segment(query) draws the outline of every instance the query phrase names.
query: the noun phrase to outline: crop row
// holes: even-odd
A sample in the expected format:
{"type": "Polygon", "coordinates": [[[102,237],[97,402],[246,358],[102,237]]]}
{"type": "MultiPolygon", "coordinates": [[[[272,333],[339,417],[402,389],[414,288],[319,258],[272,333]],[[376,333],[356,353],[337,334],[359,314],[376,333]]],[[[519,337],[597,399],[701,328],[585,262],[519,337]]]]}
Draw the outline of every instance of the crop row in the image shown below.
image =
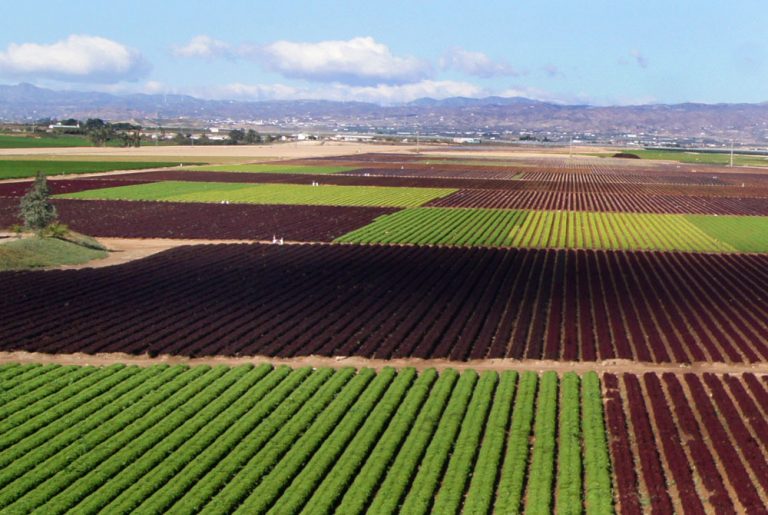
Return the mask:
{"type": "Polygon", "coordinates": [[[605,418],[610,438],[618,512],[639,514],[649,510],[662,513],[682,512],[691,513],[763,513],[768,503],[768,377],[749,374],[736,375],[648,373],[641,376],[632,374],[604,375],[605,418]]]}
{"type": "Polygon", "coordinates": [[[179,202],[262,204],[281,205],[377,206],[382,207],[409,207],[418,206],[435,198],[453,193],[453,189],[439,188],[358,187],[342,186],[316,186],[281,184],[258,184],[168,181],[84,191],[62,195],[62,198],[109,200],[125,200],[179,202]]]}
{"type": "Polygon", "coordinates": [[[370,224],[338,238],[337,242],[360,243],[547,248],[687,251],[700,252],[733,252],[737,251],[768,252],[768,217],[718,217],[714,215],[689,215],[500,210],[453,208],[412,208],[379,217],[370,224]]]}
{"type": "Polygon", "coordinates": [[[511,209],[564,211],[618,212],[698,214],[751,215],[768,215],[768,199],[761,198],[710,197],[686,195],[657,195],[645,193],[627,194],[599,193],[593,192],[585,193],[521,190],[516,191],[504,190],[461,190],[453,194],[430,202],[427,206],[436,207],[511,209]]]}
{"type": "MultiPolygon", "coordinates": [[[[449,188],[471,190],[494,190],[530,192],[546,192],[574,197],[583,196],[616,195],[643,196],[652,195],[677,197],[715,197],[761,199],[768,198],[768,184],[742,187],[741,183],[714,187],[705,185],[607,182],[603,183],[587,182],[558,182],[527,180],[514,180],[515,175],[506,178],[492,179],[469,173],[458,176],[444,177],[425,175],[414,176],[371,173],[362,171],[358,174],[327,174],[323,175],[280,173],[209,172],[201,171],[193,172],[180,169],[167,169],[160,171],[138,172],[111,176],[109,180],[122,181],[176,181],[242,183],[277,183],[310,185],[315,182],[325,185],[410,187],[419,188],[449,188]]],[[[91,179],[71,180],[74,185],[91,179]]],[[[698,206],[704,200],[696,200],[698,206]]],[[[571,200],[571,205],[577,201],[571,200]]]]}
{"type": "Polygon", "coordinates": [[[458,360],[506,357],[592,361],[619,358],[650,362],[759,362],[768,359],[768,255],[756,255],[461,248],[329,245],[209,245],[178,248],[115,268],[0,274],[4,292],[0,300],[0,349],[51,352],[113,352],[195,355],[338,356],[449,358],[458,360]]]}
{"type": "MultiPolygon", "coordinates": [[[[116,187],[128,185],[148,183],[154,181],[141,178],[141,174],[136,175],[130,174],[130,178],[125,178],[121,177],[120,179],[106,178],[70,179],[56,179],[47,181],[50,193],[53,194],[62,194],[97,189],[116,187]]],[[[24,181],[22,182],[16,182],[0,183],[0,197],[20,197],[26,194],[31,187],[32,181],[24,181]]]]}
{"type": "MultiPolygon", "coordinates": [[[[99,237],[270,240],[274,237],[292,241],[329,241],[369,223],[379,216],[393,212],[394,208],[366,207],[237,205],[149,202],[135,201],[98,201],[58,199],[54,201],[61,221],[77,232],[99,237]]],[[[0,229],[20,222],[18,215],[18,202],[14,199],[0,199],[0,229]]]]}
{"type": "Polygon", "coordinates": [[[428,513],[550,512],[557,505],[559,513],[612,513],[611,475],[599,380],[595,373],[565,375],[561,381],[555,373],[475,372],[394,370],[301,368],[177,366],[86,368],[11,364],[0,366],[0,386],[10,393],[19,392],[17,405],[3,406],[3,456],[6,463],[0,484],[0,510],[11,512],[82,513],[172,512],[177,513],[341,513],[385,512],[428,513]],[[24,389],[27,382],[47,377],[52,383],[68,376],[70,385],[60,390],[44,385],[24,389]],[[54,415],[38,408],[61,405],[54,415]]]}

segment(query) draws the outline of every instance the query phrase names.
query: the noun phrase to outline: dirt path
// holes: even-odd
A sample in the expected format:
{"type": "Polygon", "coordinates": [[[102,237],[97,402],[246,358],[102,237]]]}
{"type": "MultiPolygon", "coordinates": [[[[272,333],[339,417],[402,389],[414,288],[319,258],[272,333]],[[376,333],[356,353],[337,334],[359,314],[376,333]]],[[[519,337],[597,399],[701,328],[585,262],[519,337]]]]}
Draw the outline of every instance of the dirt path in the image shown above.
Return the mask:
{"type": "Polygon", "coordinates": [[[470,369],[477,371],[507,370],[543,372],[547,371],[584,373],[591,371],[616,374],[653,372],[658,373],[698,373],[733,374],[750,373],[768,376],[768,364],[747,364],[701,363],[686,365],[639,363],[628,360],[611,360],[600,362],[563,362],[555,361],[498,359],[458,362],[440,359],[427,360],[415,358],[407,359],[371,359],[356,357],[327,357],[313,356],[290,358],[275,358],[264,356],[233,357],[217,356],[194,358],[179,356],[162,355],[154,357],[121,353],[101,353],[92,355],[83,353],[63,354],[51,354],[17,351],[13,352],[0,352],[0,364],[17,363],[54,363],[64,365],[83,365],[106,366],[118,363],[131,365],[146,366],[162,364],[221,365],[233,366],[247,364],[257,365],[265,363],[295,367],[310,366],[315,368],[326,367],[338,368],[342,367],[371,368],[379,370],[385,367],[405,368],[412,367],[421,370],[432,368],[443,370],[450,368],[460,371],[470,369]]]}
{"type": "MultiPolygon", "coordinates": [[[[159,146],[147,145],[137,148],[95,147],[50,147],[15,149],[0,149],[0,156],[102,156],[117,159],[121,157],[158,157],[171,158],[175,156],[192,157],[220,157],[267,158],[288,159],[341,156],[368,153],[399,153],[415,151],[415,146],[406,144],[382,144],[323,141],[325,142],[306,141],[258,145],[243,145],[231,146],[227,145],[177,146],[159,146]]],[[[440,146],[432,146],[429,148],[440,148],[440,146]]]]}
{"type": "MultiPolygon", "coordinates": [[[[253,240],[212,240],[190,239],[163,239],[159,238],[153,239],[121,238],[98,238],[99,242],[106,246],[110,251],[108,257],[77,265],[64,265],[47,269],[72,270],[90,268],[100,268],[122,264],[149,256],[179,246],[209,244],[245,244],[260,243],[271,244],[271,241],[253,240]]],[[[301,244],[307,242],[285,242],[286,245],[301,244]]]]}

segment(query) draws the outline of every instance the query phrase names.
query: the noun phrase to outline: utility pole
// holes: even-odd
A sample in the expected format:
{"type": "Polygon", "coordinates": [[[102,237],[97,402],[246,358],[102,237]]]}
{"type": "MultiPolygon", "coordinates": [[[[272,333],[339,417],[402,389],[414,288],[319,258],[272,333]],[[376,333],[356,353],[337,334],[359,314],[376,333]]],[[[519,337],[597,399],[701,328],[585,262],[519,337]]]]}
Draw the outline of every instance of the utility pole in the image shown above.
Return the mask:
{"type": "Polygon", "coordinates": [[[573,151],[573,136],[570,137],[569,154],[569,163],[572,163],[573,151]]]}
{"type": "Polygon", "coordinates": [[[418,154],[420,151],[419,147],[420,143],[420,136],[418,128],[416,131],[416,153],[418,154]]]}

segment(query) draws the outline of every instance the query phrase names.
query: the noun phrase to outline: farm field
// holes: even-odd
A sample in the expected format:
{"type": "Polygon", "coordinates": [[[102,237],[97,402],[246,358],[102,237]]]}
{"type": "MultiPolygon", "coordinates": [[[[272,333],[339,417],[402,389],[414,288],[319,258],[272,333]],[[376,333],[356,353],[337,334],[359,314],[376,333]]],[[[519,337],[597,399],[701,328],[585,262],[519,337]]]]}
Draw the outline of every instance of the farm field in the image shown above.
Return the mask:
{"type": "Polygon", "coordinates": [[[613,212],[696,214],[741,215],[768,216],[768,200],[761,198],[716,196],[698,196],[682,194],[624,193],[586,192],[564,192],[556,191],[463,189],[451,195],[430,202],[427,206],[496,209],[516,209],[562,211],[613,212]]]}
{"type": "Polygon", "coordinates": [[[685,512],[689,513],[762,513],[768,505],[768,427],[768,376],[751,374],[646,373],[640,374],[604,374],[605,416],[611,450],[617,513],[642,513],[648,510],[659,513],[685,512]]]}
{"type": "Polygon", "coordinates": [[[267,164],[257,164],[208,165],[210,166],[195,166],[187,169],[192,171],[233,172],[260,173],[277,173],[300,174],[314,174],[316,175],[329,174],[354,170],[354,167],[334,166],[304,166],[277,164],[265,163],[267,164]]]}
{"type": "MultiPolygon", "coordinates": [[[[340,236],[369,223],[379,216],[393,212],[394,208],[366,207],[242,205],[143,202],[139,201],[92,201],[59,199],[54,201],[61,221],[76,231],[98,237],[199,239],[270,240],[275,237],[292,241],[329,242],[340,236]]],[[[16,199],[0,198],[0,227],[18,223],[18,203],[16,199]]]]}
{"type": "Polygon", "coordinates": [[[1,440],[0,510],[11,513],[41,510],[52,512],[296,513],[428,512],[509,513],[525,504],[526,510],[611,513],[611,468],[602,410],[600,382],[596,373],[563,375],[506,372],[441,371],[349,369],[225,366],[80,367],[0,365],[4,402],[0,407],[1,440]]]}
{"type": "MultiPolygon", "coordinates": [[[[762,513],[768,499],[768,174],[758,169],[527,154],[494,159],[406,154],[331,155],[240,165],[258,158],[225,150],[213,170],[172,169],[50,180],[61,221],[77,231],[106,238],[143,259],[108,257],[124,264],[74,270],[0,271],[0,512],[146,513],[762,513]],[[285,237],[286,244],[211,242],[219,239],[269,241],[285,237]]],[[[19,200],[31,181],[0,183],[0,228],[17,222],[19,200]]]]}
{"type": "Polygon", "coordinates": [[[27,135],[16,135],[0,134],[0,148],[37,148],[60,147],[86,147],[92,144],[86,137],[73,135],[45,136],[35,137],[27,135]]]}
{"type": "Polygon", "coordinates": [[[0,179],[5,179],[33,177],[40,171],[45,175],[76,174],[102,172],[118,170],[131,170],[172,166],[172,163],[165,162],[107,161],[102,162],[92,161],[62,161],[40,160],[0,160],[0,179]]]}
{"type": "Polygon", "coordinates": [[[690,251],[695,252],[768,252],[768,217],[731,217],[614,213],[438,208],[414,208],[379,217],[373,223],[338,238],[337,242],[467,246],[490,246],[540,248],[690,251]]]}
{"type": "MultiPolygon", "coordinates": [[[[632,149],[626,151],[638,156],[642,159],[649,160],[668,160],[684,163],[726,165],[730,163],[731,156],[729,152],[716,153],[712,152],[679,151],[661,150],[644,150],[632,149]]],[[[768,156],[752,155],[746,155],[735,153],[733,157],[734,166],[768,166],[768,156]]],[[[599,157],[608,157],[613,154],[594,154],[599,157]]]]}
{"type": "Polygon", "coordinates": [[[592,362],[618,358],[649,363],[688,363],[701,362],[760,363],[768,359],[768,274],[768,255],[687,253],[331,245],[252,245],[184,246],[115,268],[37,273],[7,273],[0,276],[5,294],[0,299],[0,349],[55,353],[114,352],[204,356],[355,356],[381,358],[445,358],[455,360],[498,358],[563,360],[592,362]]]}
{"type": "Polygon", "coordinates": [[[84,191],[75,193],[60,195],[61,198],[109,200],[147,200],[173,202],[224,202],[258,204],[273,204],[353,206],[409,207],[423,204],[437,197],[453,193],[454,190],[443,188],[400,188],[372,187],[368,188],[337,186],[315,186],[280,184],[261,185],[257,184],[215,183],[168,181],[163,182],[84,191]]]}
{"type": "MultiPolygon", "coordinates": [[[[47,179],[47,183],[49,191],[52,195],[84,191],[92,189],[99,189],[117,187],[135,184],[145,184],[152,181],[140,180],[138,176],[131,179],[124,179],[116,180],[112,176],[107,178],[67,179],[47,179]]],[[[27,193],[32,185],[32,181],[19,181],[17,182],[8,182],[0,183],[0,198],[5,197],[21,197],[27,193]]]]}

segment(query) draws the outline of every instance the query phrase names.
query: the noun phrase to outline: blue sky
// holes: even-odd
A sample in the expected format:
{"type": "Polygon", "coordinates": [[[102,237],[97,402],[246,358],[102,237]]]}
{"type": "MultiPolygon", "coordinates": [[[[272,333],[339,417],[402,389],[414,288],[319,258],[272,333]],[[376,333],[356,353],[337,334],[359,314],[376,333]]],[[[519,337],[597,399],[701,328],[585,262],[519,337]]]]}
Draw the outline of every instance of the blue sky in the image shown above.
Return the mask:
{"type": "Polygon", "coordinates": [[[104,90],[113,92],[186,93],[204,97],[250,100],[308,98],[343,99],[395,103],[426,96],[522,96],[568,103],[619,104],[694,102],[768,102],[768,5],[758,0],[678,2],[646,1],[614,1],[481,2],[424,0],[279,2],[165,0],[117,2],[66,1],[6,2],[0,9],[0,82],[8,84],[23,81],[58,89],[104,90]]]}

